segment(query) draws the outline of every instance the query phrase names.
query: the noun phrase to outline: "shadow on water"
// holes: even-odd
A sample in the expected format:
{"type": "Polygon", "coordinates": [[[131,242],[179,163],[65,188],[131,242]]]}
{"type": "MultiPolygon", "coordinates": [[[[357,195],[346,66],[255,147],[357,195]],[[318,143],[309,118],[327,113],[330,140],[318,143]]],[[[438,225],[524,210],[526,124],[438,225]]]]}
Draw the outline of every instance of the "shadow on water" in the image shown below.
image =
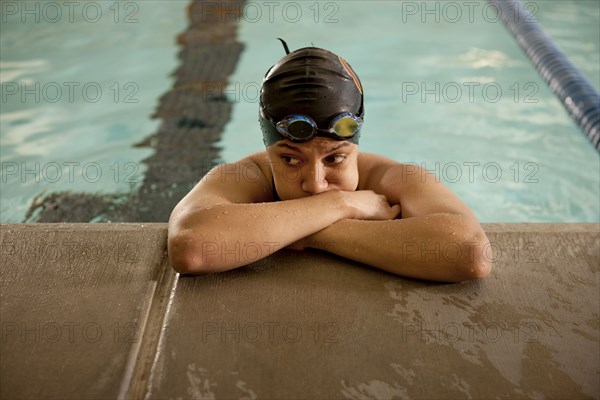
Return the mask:
{"type": "Polygon", "coordinates": [[[32,202],[25,218],[25,222],[166,222],[172,210],[179,201],[219,160],[220,149],[216,145],[232,112],[232,103],[222,95],[210,96],[203,89],[207,81],[225,88],[228,78],[233,72],[243,48],[242,44],[237,41],[237,24],[234,17],[224,18],[225,12],[230,14],[232,8],[242,10],[242,6],[233,6],[243,0],[234,0],[219,2],[223,15],[215,11],[209,15],[202,13],[203,0],[193,0],[188,7],[189,28],[176,39],[181,48],[179,53],[180,65],[174,73],[175,81],[170,91],[160,97],[157,111],[151,116],[162,120],[157,132],[147,137],[134,147],[149,147],[154,149],[154,154],[142,161],[147,167],[143,183],[137,191],[126,194],[107,194],[103,195],[67,192],[38,195],[32,202]]]}

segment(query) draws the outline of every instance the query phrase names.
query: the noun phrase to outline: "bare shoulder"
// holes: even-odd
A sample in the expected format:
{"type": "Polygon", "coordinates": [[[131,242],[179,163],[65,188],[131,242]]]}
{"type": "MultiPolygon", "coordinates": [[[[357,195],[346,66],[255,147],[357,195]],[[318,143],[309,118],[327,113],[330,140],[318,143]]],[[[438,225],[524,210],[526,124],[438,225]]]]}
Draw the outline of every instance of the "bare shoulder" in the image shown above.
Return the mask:
{"type": "Polygon", "coordinates": [[[252,154],[238,161],[247,168],[252,168],[260,172],[260,173],[268,182],[272,181],[272,172],[270,166],[270,162],[268,157],[266,151],[261,151],[252,154]]]}
{"type": "Polygon", "coordinates": [[[419,167],[413,164],[406,164],[398,162],[387,157],[371,153],[359,153],[358,164],[360,178],[359,185],[359,189],[372,190],[378,193],[389,195],[390,187],[391,186],[398,190],[413,181],[412,176],[419,175],[423,173],[419,167]]]}
{"type": "Polygon", "coordinates": [[[254,203],[272,201],[272,186],[266,153],[261,152],[250,155],[232,163],[225,163],[216,166],[203,176],[198,183],[180,202],[176,207],[175,212],[189,211],[194,209],[207,207],[219,203],[254,203]]]}
{"type": "Polygon", "coordinates": [[[226,200],[236,203],[255,203],[259,202],[272,201],[272,173],[269,166],[269,161],[265,151],[251,154],[233,163],[222,164],[216,167],[207,174],[205,181],[201,188],[205,191],[219,194],[224,196],[226,200]]]}
{"type": "Polygon", "coordinates": [[[456,196],[432,173],[414,164],[404,164],[379,155],[364,153],[359,158],[359,172],[365,176],[361,177],[362,189],[372,190],[387,197],[391,204],[402,204],[402,217],[411,217],[437,213],[448,213],[461,214],[473,218],[473,214],[469,207],[456,196]]]}

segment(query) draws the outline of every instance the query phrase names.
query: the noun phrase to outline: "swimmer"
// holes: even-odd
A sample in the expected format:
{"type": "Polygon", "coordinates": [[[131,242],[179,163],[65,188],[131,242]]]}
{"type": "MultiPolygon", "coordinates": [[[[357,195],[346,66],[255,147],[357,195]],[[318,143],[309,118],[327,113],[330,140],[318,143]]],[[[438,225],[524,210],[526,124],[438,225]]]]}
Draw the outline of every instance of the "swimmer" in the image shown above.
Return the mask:
{"type": "Polygon", "coordinates": [[[215,167],[180,201],[171,214],[168,229],[168,252],[172,268],[182,274],[202,274],[220,272],[244,266],[282,249],[296,250],[319,249],[399,275],[428,280],[455,282],[486,277],[491,271],[490,243],[473,212],[442,183],[431,174],[412,164],[403,164],[382,156],[358,151],[364,117],[363,90],[358,76],[342,57],[321,48],[307,47],[291,52],[282,40],[287,54],[266,72],[260,94],[259,117],[265,150],[248,156],[236,162],[215,167]]]}

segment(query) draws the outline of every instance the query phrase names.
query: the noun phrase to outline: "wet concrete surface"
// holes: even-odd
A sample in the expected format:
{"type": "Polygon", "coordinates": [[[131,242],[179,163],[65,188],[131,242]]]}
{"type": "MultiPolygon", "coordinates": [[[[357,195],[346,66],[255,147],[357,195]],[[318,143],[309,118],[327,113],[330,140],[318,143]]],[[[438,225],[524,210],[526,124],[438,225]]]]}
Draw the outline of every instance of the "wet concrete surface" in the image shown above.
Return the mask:
{"type": "Polygon", "coordinates": [[[129,225],[117,227],[109,224],[34,224],[30,225],[3,225],[0,234],[2,252],[0,310],[2,329],[0,398],[5,399],[83,399],[116,398],[129,387],[157,286],[169,268],[165,252],[166,232],[163,226],[155,227],[129,225]]]}
{"type": "Polygon", "coordinates": [[[250,266],[227,272],[196,277],[176,275],[170,268],[166,252],[166,224],[29,224],[1,226],[0,244],[2,249],[0,314],[2,319],[1,398],[131,398],[298,399],[437,398],[599,398],[600,350],[600,224],[484,224],[495,254],[493,273],[486,279],[456,284],[441,284],[403,278],[321,252],[279,252],[250,266]]]}

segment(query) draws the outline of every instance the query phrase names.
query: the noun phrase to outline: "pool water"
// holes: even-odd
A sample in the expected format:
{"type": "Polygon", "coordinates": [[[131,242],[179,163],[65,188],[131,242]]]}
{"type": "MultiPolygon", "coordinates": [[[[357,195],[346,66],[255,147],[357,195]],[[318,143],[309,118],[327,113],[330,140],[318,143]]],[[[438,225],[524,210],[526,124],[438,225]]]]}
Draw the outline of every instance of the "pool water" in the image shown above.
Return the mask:
{"type": "MultiPolygon", "coordinates": [[[[263,147],[257,119],[258,89],[265,71],[285,53],[275,37],[284,37],[292,50],[313,44],[342,54],[358,73],[365,89],[366,118],[360,150],[383,154],[400,162],[414,163],[434,172],[457,194],[470,205],[482,222],[598,222],[600,218],[600,162],[598,154],[568,116],[486,2],[317,1],[313,2],[247,2],[237,37],[246,46],[226,93],[234,103],[233,116],[221,140],[223,161],[234,161],[263,147]]],[[[91,2],[101,8],[101,17],[92,9],[76,8],[71,21],[62,2],[50,2],[63,8],[63,16],[55,23],[56,11],[40,2],[3,2],[31,8],[43,7],[39,23],[30,15],[10,14],[3,9],[0,40],[0,79],[3,87],[0,126],[2,177],[0,199],[0,222],[21,222],[34,197],[45,192],[127,193],[142,184],[145,168],[141,162],[154,150],[131,146],[155,132],[159,121],[150,119],[160,97],[173,84],[169,75],[178,65],[175,37],[187,27],[186,1],[120,2],[91,2]]],[[[525,1],[566,54],[598,88],[600,84],[599,3],[595,1],[525,1]]]]}
{"type": "MultiPolygon", "coordinates": [[[[285,54],[276,37],[283,37],[292,50],[313,44],[333,51],[345,57],[360,77],[365,91],[365,123],[361,139],[361,150],[382,154],[400,162],[417,164],[433,172],[473,209],[482,222],[598,222],[600,218],[600,164],[598,153],[582,134],[486,2],[471,2],[471,11],[461,2],[348,1],[308,3],[274,12],[270,22],[256,22],[256,7],[247,7],[247,15],[241,22],[239,36],[247,47],[228,88],[228,96],[236,102],[233,117],[223,136],[223,160],[234,161],[253,151],[263,150],[260,131],[257,123],[258,88],[267,69],[285,54]]],[[[600,86],[599,66],[600,48],[599,2],[594,1],[524,2],[558,44],[596,87],[600,86]]]]}
{"type": "Polygon", "coordinates": [[[149,119],[158,104],[158,98],[170,89],[172,82],[169,76],[178,64],[175,37],[187,27],[186,1],[160,2],[91,2],[92,7],[84,8],[84,2],[70,9],[64,2],[50,2],[52,6],[45,6],[43,2],[9,2],[18,5],[17,10],[3,8],[0,41],[0,74],[2,85],[2,104],[0,116],[2,176],[0,202],[0,221],[4,223],[22,222],[33,198],[41,193],[67,191],[91,193],[127,193],[142,184],[145,167],[140,161],[152,154],[152,149],[131,147],[156,131],[159,121],[149,119]]]}

